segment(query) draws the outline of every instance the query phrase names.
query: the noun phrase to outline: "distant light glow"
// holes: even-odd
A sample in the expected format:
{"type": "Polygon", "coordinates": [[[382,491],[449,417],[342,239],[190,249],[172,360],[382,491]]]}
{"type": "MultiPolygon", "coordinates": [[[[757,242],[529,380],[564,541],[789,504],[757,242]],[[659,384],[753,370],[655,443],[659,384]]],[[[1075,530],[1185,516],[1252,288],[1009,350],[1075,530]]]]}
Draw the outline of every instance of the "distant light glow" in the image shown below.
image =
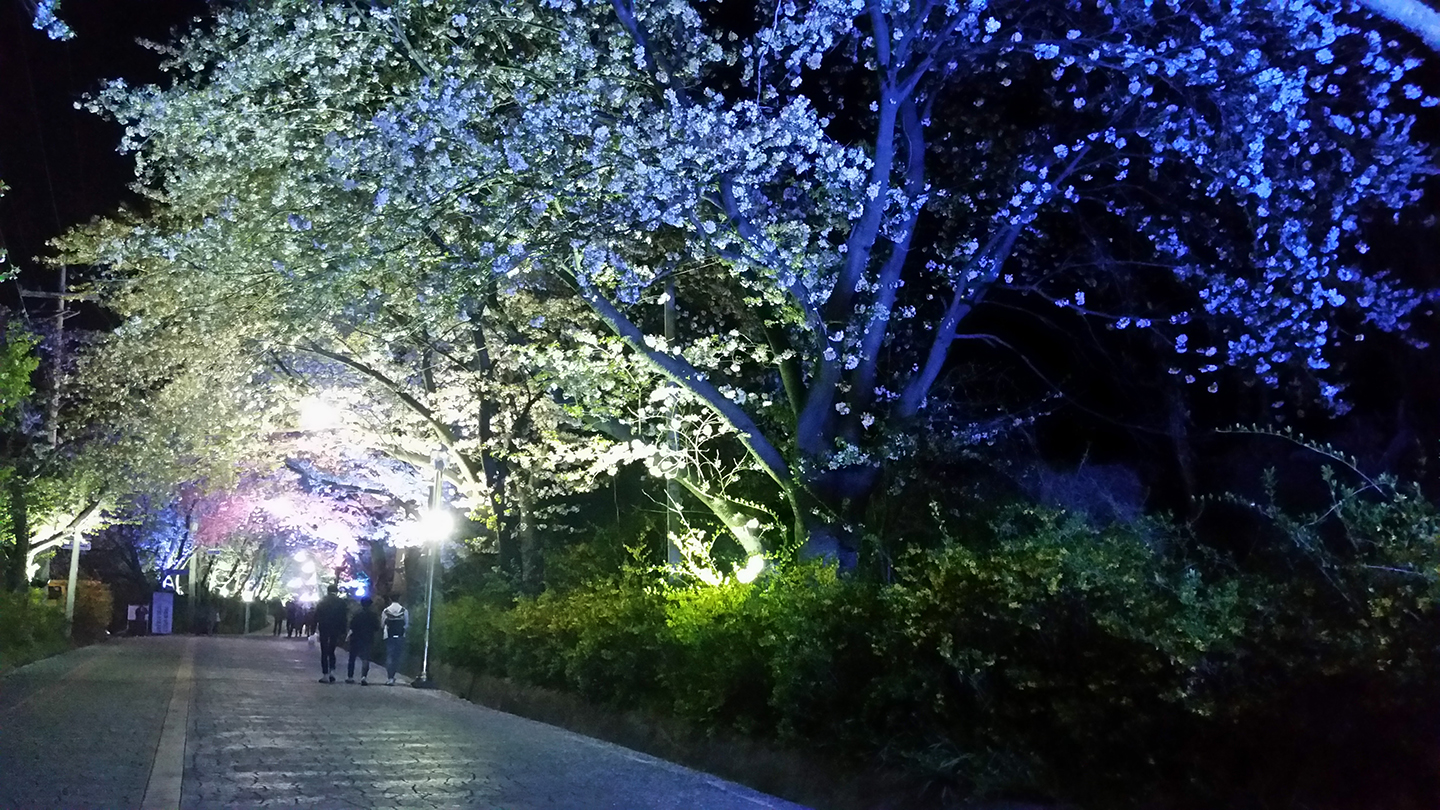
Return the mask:
{"type": "Polygon", "coordinates": [[[307,559],[302,565],[302,571],[306,574],[312,574],[316,572],[316,563],[307,559]]]}
{"type": "Polygon", "coordinates": [[[306,396],[298,403],[297,408],[299,415],[299,428],[304,431],[318,431],[330,429],[341,426],[342,420],[340,410],[319,396],[306,396]]]}
{"type": "Polygon", "coordinates": [[[287,587],[293,590],[297,590],[303,587],[305,583],[303,579],[299,577],[291,578],[287,583],[287,587]]]}
{"type": "Polygon", "coordinates": [[[293,559],[298,562],[302,562],[308,558],[308,552],[301,550],[303,551],[298,551],[293,555],[293,559]]]}

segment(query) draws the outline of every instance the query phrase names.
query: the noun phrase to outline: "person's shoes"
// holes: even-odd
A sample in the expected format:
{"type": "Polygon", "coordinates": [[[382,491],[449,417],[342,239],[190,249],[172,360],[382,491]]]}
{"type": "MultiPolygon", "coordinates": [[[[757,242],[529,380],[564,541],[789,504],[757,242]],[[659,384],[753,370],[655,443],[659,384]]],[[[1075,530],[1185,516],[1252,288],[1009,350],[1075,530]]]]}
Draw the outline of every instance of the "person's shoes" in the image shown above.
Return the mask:
{"type": "Polygon", "coordinates": [[[336,682],[336,678],[333,674],[328,677],[328,682],[332,684],[336,682]]]}
{"type": "Polygon", "coordinates": [[[363,686],[367,686],[368,684],[367,680],[364,678],[362,678],[359,683],[363,686]]]}
{"type": "Polygon", "coordinates": [[[318,682],[324,684],[333,681],[333,680],[322,674],[318,682]]]}
{"type": "Polygon", "coordinates": [[[355,682],[354,678],[352,677],[347,677],[344,681],[348,684],[354,684],[355,682]]]}
{"type": "Polygon", "coordinates": [[[395,679],[392,677],[387,680],[386,685],[389,686],[393,686],[395,683],[395,679]]]}

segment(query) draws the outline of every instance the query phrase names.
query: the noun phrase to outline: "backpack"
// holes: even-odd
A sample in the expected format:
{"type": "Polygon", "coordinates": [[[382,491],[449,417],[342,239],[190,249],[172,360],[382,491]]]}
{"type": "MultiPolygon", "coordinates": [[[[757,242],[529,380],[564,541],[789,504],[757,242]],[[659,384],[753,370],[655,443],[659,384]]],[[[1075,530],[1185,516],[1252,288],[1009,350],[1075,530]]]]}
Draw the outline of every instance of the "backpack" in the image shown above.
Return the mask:
{"type": "Polygon", "coordinates": [[[407,616],[403,612],[398,616],[393,616],[389,614],[385,614],[385,624],[386,636],[392,638],[404,636],[407,616]]]}

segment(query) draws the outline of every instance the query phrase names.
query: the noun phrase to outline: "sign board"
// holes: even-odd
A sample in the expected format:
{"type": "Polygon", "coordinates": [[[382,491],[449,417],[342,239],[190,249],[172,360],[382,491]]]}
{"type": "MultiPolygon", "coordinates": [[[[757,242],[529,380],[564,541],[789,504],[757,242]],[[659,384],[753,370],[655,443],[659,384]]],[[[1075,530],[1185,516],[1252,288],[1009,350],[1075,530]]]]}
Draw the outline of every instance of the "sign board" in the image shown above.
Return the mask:
{"type": "Polygon", "coordinates": [[[161,590],[166,591],[175,592],[179,590],[179,584],[189,569],[183,568],[163,569],[160,572],[161,578],[159,586],[161,590]]]}
{"type": "Polygon", "coordinates": [[[171,634],[173,630],[173,612],[174,594],[167,592],[157,592],[152,595],[151,617],[151,634],[171,634]]]}

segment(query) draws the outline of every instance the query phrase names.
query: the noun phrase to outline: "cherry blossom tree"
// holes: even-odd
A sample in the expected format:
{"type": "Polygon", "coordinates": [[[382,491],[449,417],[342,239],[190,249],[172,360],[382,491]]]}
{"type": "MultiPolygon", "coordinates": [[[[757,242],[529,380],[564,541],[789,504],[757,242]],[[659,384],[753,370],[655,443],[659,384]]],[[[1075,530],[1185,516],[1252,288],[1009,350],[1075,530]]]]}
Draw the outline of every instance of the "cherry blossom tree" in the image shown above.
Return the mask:
{"type": "MultiPolygon", "coordinates": [[[[1333,347],[1371,331],[1402,329],[1423,298],[1366,265],[1366,222],[1412,204],[1429,169],[1423,148],[1409,137],[1415,110],[1437,103],[1405,78],[1420,62],[1387,42],[1338,2],[1159,3],[780,3],[750,37],[688,3],[556,2],[521,11],[549,45],[514,72],[481,62],[489,53],[460,47],[370,119],[332,138],[336,170],[395,228],[468,228],[472,242],[457,251],[453,271],[543,285],[562,279],[626,345],[723,422],[790,504],[793,534],[819,553],[847,553],[882,472],[934,428],[941,377],[971,341],[996,338],[964,329],[987,306],[1044,300],[1113,329],[1152,330],[1174,346],[1174,373],[1214,392],[1229,368],[1271,386],[1302,379],[1318,398],[1343,408],[1341,380],[1328,372],[1333,347]],[[710,294],[683,341],[667,340],[651,314],[689,275],[730,290],[730,301],[710,294]],[[1116,310],[1113,290],[1124,282],[1152,290],[1141,308],[1116,310]]],[[[479,12],[455,14],[439,35],[467,44],[490,24],[479,12]]]]}
{"type": "MultiPolygon", "coordinates": [[[[1004,313],[1063,309],[1094,330],[1144,332],[1174,348],[1168,370],[1202,394],[1240,381],[1297,386],[1339,410],[1345,405],[1334,352],[1371,333],[1404,329],[1426,295],[1406,288],[1366,257],[1372,224],[1415,203],[1430,163],[1410,132],[1416,112],[1437,103],[1407,77],[1420,61],[1373,30],[1358,7],[1333,0],[1246,2],[784,2],[750,20],[679,1],[409,2],[363,8],[278,1],[228,12],[177,47],[171,88],[110,86],[95,105],[121,120],[160,213],[129,225],[96,252],[96,261],[169,280],[175,318],[197,309],[251,358],[301,345],[378,383],[445,444],[480,441],[470,472],[495,492],[495,461],[517,446],[493,443],[495,424],[541,408],[555,428],[569,423],[608,435],[586,468],[640,458],[682,481],[748,549],[805,544],[809,552],[851,559],[861,541],[866,507],[888,474],[911,463],[919,444],[988,442],[1003,414],[982,413],[947,377],[979,347],[1006,343],[1004,313]],[[475,392],[503,382],[516,398],[475,392]],[[483,367],[509,351],[505,373],[483,367]],[[702,457],[738,466],[720,475],[702,457]]],[[[532,433],[530,461],[559,430],[532,433]]]]}

